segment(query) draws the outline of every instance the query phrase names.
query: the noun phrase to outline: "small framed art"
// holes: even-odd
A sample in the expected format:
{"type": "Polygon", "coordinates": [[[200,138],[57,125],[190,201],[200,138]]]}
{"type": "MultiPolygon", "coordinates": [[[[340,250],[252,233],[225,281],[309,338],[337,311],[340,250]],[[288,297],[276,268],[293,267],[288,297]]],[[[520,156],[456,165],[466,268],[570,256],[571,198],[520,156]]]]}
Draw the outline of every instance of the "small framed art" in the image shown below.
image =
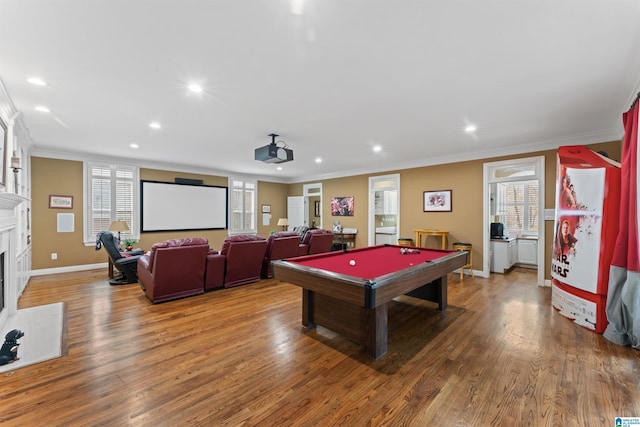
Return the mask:
{"type": "Polygon", "coordinates": [[[452,190],[440,190],[438,191],[424,191],[423,195],[424,201],[423,199],[424,212],[452,212],[452,190]]]}
{"type": "Polygon", "coordinates": [[[73,196],[57,195],[49,195],[49,208],[66,209],[73,209],[73,196]]]}

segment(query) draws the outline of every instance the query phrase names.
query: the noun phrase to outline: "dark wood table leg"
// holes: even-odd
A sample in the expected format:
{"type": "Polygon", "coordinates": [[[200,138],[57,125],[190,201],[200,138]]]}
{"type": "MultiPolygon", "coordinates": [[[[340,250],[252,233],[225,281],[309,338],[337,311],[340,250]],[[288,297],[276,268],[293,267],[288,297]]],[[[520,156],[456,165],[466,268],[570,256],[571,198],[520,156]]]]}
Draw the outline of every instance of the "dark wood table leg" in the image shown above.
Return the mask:
{"type": "Polygon", "coordinates": [[[373,358],[376,359],[380,357],[386,353],[388,348],[388,310],[386,303],[367,310],[367,319],[366,324],[368,329],[366,332],[366,340],[365,345],[367,354],[373,358]]]}
{"type": "Polygon", "coordinates": [[[438,303],[438,307],[439,311],[445,311],[448,306],[447,279],[447,275],[444,276],[414,290],[406,294],[406,295],[430,301],[438,303]]]}
{"type": "Polygon", "coordinates": [[[302,309],[302,323],[305,327],[310,328],[317,328],[313,317],[314,307],[314,292],[303,288],[302,309]]]}

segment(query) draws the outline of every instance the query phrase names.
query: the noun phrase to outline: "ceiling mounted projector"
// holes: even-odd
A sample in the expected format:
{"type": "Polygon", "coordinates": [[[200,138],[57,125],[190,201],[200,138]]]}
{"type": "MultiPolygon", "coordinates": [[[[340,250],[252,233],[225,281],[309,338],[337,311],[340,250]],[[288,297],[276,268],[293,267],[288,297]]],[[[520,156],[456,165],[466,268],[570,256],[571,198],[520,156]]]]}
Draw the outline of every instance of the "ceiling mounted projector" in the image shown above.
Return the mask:
{"type": "Polygon", "coordinates": [[[255,160],[264,162],[265,163],[282,163],[294,160],[293,159],[293,151],[287,148],[288,146],[282,141],[278,141],[278,143],[282,143],[284,146],[278,146],[275,140],[275,138],[280,135],[274,134],[269,134],[272,138],[272,142],[265,146],[255,149],[255,160]]]}

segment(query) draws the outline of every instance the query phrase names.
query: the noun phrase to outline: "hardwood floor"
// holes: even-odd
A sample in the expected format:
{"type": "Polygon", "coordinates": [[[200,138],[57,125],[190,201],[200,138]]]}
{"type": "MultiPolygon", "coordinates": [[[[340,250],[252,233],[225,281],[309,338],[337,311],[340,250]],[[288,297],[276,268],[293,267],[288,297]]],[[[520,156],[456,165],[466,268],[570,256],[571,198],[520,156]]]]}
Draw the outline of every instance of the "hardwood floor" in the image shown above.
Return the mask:
{"type": "Polygon", "coordinates": [[[366,425],[421,426],[613,426],[615,416],[640,416],[640,352],[611,344],[601,336],[571,323],[551,308],[550,289],[535,286],[535,272],[519,268],[507,275],[493,275],[491,279],[449,276],[449,309],[441,314],[434,304],[408,297],[397,298],[389,307],[389,352],[375,362],[365,355],[363,347],[322,328],[307,330],[301,326],[301,288],[271,280],[156,305],[149,303],[137,285],[109,286],[105,270],[32,278],[19,302],[19,308],[64,301],[67,309],[67,353],[62,357],[0,375],[0,424],[17,426],[134,425],[173,426],[193,425],[250,426],[362,426],[366,425]]]}

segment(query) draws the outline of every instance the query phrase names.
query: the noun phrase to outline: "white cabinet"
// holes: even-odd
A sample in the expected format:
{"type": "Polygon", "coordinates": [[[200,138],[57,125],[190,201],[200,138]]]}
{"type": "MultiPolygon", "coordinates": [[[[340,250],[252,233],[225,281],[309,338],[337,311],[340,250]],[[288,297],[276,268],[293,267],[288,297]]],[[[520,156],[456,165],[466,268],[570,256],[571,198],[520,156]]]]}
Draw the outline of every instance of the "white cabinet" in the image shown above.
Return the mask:
{"type": "Polygon", "coordinates": [[[537,265],[537,240],[533,239],[517,239],[517,263],[537,265]]]}
{"type": "Polygon", "coordinates": [[[389,215],[395,215],[397,212],[397,191],[384,191],[384,204],[383,211],[384,209],[384,214],[389,215]]]}
{"type": "Polygon", "coordinates": [[[492,240],[490,244],[492,255],[490,269],[493,272],[503,273],[515,264],[517,257],[517,248],[516,239],[510,239],[508,240],[492,240]]]}
{"type": "Polygon", "coordinates": [[[376,233],[375,236],[375,243],[376,245],[385,244],[395,244],[397,243],[395,234],[384,234],[376,233]]]}
{"type": "Polygon", "coordinates": [[[397,191],[387,190],[389,191],[376,191],[374,195],[374,199],[375,215],[391,215],[397,213],[397,191]]]}

